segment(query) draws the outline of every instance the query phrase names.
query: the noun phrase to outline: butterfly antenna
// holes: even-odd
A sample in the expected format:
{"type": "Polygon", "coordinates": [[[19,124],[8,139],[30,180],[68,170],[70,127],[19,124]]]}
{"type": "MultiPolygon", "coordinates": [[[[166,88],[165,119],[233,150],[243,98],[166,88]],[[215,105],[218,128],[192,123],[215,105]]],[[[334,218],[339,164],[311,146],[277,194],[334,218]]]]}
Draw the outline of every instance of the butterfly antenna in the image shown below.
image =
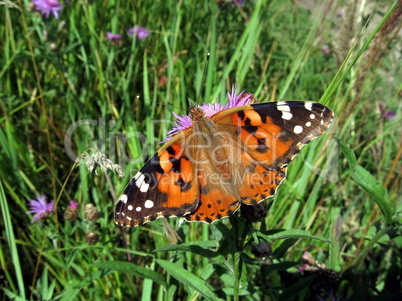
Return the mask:
{"type": "Polygon", "coordinates": [[[159,102],[154,100],[143,98],[137,95],[136,98],[139,99],[148,101],[152,102],[156,104],[158,104],[169,107],[178,109],[187,111],[186,109],[179,107],[164,103],[159,102]]]}
{"type": "Polygon", "coordinates": [[[200,102],[201,95],[203,95],[205,91],[205,85],[206,77],[208,69],[210,54],[210,52],[208,52],[206,58],[206,64],[204,68],[204,71],[201,86],[201,90],[197,100],[198,105],[200,102]]]}

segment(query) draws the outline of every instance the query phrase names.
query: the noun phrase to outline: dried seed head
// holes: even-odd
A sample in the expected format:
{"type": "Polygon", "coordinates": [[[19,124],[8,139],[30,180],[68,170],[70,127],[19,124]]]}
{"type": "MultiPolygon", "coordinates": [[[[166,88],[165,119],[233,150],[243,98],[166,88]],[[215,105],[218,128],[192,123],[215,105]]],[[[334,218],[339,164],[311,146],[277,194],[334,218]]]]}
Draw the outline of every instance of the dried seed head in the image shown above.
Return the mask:
{"type": "Polygon", "coordinates": [[[91,203],[85,205],[84,214],[85,212],[85,219],[89,221],[96,221],[99,217],[99,211],[94,207],[95,206],[91,203]]]}
{"type": "Polygon", "coordinates": [[[100,236],[99,235],[96,231],[90,231],[88,232],[87,232],[85,236],[85,240],[88,244],[92,245],[96,244],[99,240],[100,236]]]}
{"type": "Polygon", "coordinates": [[[252,250],[251,251],[256,257],[265,258],[271,256],[272,252],[272,249],[269,243],[265,241],[262,241],[258,244],[256,244],[252,246],[252,250]]]}
{"type": "Polygon", "coordinates": [[[260,203],[253,205],[242,204],[240,209],[241,211],[242,216],[251,222],[258,222],[263,220],[267,215],[268,210],[269,208],[265,201],[260,202],[260,203]]]}

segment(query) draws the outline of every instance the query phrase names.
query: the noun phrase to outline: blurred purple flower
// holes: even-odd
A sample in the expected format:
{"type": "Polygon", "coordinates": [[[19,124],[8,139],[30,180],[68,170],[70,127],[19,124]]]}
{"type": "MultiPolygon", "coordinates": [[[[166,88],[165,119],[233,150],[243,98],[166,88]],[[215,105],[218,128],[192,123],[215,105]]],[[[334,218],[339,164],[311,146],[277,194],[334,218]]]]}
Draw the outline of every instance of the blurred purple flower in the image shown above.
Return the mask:
{"type": "Polygon", "coordinates": [[[127,34],[134,37],[135,36],[140,40],[145,38],[149,36],[149,32],[147,28],[138,26],[134,26],[126,31],[127,34]]]}
{"type": "Polygon", "coordinates": [[[107,32],[106,37],[108,39],[112,41],[120,40],[122,36],[120,34],[116,34],[109,32],[107,32]]]}
{"type": "Polygon", "coordinates": [[[79,207],[79,203],[74,201],[70,201],[69,205],[67,206],[70,207],[72,209],[77,209],[79,207]]]}
{"type": "Polygon", "coordinates": [[[322,54],[324,57],[328,55],[331,51],[328,45],[326,44],[322,46],[321,51],[322,49],[322,54]]]}
{"type": "Polygon", "coordinates": [[[341,10],[337,12],[337,16],[338,18],[342,18],[344,16],[344,12],[341,10]]]}
{"type": "Polygon", "coordinates": [[[232,5],[236,5],[240,6],[244,5],[244,2],[246,1],[242,0],[235,0],[231,1],[231,3],[232,5]]]}
{"type": "Polygon", "coordinates": [[[53,14],[55,18],[59,18],[59,11],[63,9],[58,0],[33,0],[32,2],[35,6],[35,10],[41,11],[42,15],[46,16],[48,18],[51,13],[53,14]]]}
{"type": "Polygon", "coordinates": [[[387,107],[386,103],[383,103],[383,102],[379,104],[379,108],[381,116],[381,118],[385,120],[389,120],[393,119],[396,115],[396,113],[395,112],[391,110],[387,110],[386,107],[387,107]]]}
{"type": "Polygon", "coordinates": [[[298,270],[300,271],[298,272],[302,272],[312,264],[314,263],[314,260],[311,254],[307,251],[305,251],[302,256],[301,258],[303,262],[303,265],[299,266],[298,270]]]}
{"type": "Polygon", "coordinates": [[[393,119],[396,115],[396,113],[390,110],[389,110],[385,112],[384,117],[384,118],[389,120],[393,119]]]}
{"type": "Polygon", "coordinates": [[[54,200],[49,203],[47,203],[45,194],[40,196],[36,196],[36,201],[35,199],[29,200],[29,202],[28,206],[29,206],[31,210],[30,210],[25,213],[35,213],[35,214],[32,220],[32,223],[42,218],[46,218],[49,214],[50,213],[54,211],[54,200]]]}
{"type": "MultiPolygon", "coordinates": [[[[228,102],[225,106],[218,103],[214,104],[203,104],[199,107],[205,112],[205,116],[211,116],[215,114],[220,111],[227,109],[232,108],[249,104],[252,99],[252,95],[250,94],[243,95],[244,91],[238,94],[236,90],[233,86],[232,88],[232,92],[227,94],[228,98],[228,102]]],[[[189,115],[181,116],[173,112],[173,115],[178,119],[173,127],[173,129],[167,132],[168,136],[166,140],[161,143],[163,143],[169,140],[172,136],[185,129],[192,126],[192,120],[189,115]]]]}

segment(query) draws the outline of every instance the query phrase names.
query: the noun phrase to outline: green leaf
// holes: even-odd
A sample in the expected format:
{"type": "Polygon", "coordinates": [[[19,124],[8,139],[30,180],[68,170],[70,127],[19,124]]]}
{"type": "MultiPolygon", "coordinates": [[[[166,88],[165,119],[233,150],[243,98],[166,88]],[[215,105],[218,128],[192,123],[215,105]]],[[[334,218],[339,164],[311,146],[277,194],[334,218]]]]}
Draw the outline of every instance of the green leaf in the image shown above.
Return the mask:
{"type": "Polygon", "coordinates": [[[185,269],[171,262],[165,260],[157,259],[156,262],[177,280],[197,291],[206,298],[210,300],[219,300],[209,287],[206,284],[205,280],[202,279],[189,272],[185,269]]]}
{"type": "MultiPolygon", "coordinates": [[[[216,258],[222,255],[217,252],[204,248],[196,244],[191,243],[184,245],[185,244],[177,245],[173,245],[160,248],[156,249],[155,251],[163,252],[170,251],[180,251],[189,252],[200,255],[207,258],[216,258]]],[[[215,241],[215,245],[216,247],[216,243],[215,241]]]]}
{"type": "Polygon", "coordinates": [[[315,236],[311,235],[309,231],[302,230],[296,229],[290,229],[286,230],[283,230],[273,234],[267,235],[260,232],[259,231],[258,236],[260,236],[268,241],[284,239],[298,239],[302,238],[309,239],[316,239],[325,242],[330,242],[327,238],[315,236]]]}
{"type": "Polygon", "coordinates": [[[347,145],[340,141],[338,142],[348,162],[349,166],[352,171],[352,178],[367,192],[372,196],[377,203],[383,213],[386,224],[390,224],[392,221],[393,210],[389,203],[389,200],[387,190],[378,184],[374,176],[370,174],[367,170],[357,163],[356,157],[351,149],[347,145]]]}
{"type": "Polygon", "coordinates": [[[285,239],[278,248],[276,248],[272,255],[273,258],[279,259],[284,257],[288,249],[294,245],[298,240],[299,239],[285,239]]]}
{"type": "Polygon", "coordinates": [[[2,288],[5,294],[9,299],[9,300],[22,301],[26,301],[27,299],[22,297],[11,291],[5,288],[2,288]]]}
{"type": "Polygon", "coordinates": [[[105,262],[101,262],[90,265],[96,267],[103,269],[108,269],[117,271],[144,278],[152,280],[157,283],[165,287],[167,287],[163,276],[154,271],[148,269],[143,267],[141,267],[129,262],[117,261],[109,261],[105,262]]]}
{"type": "Polygon", "coordinates": [[[199,249],[203,249],[209,252],[213,252],[204,248],[208,248],[217,247],[217,242],[215,241],[202,241],[204,242],[200,242],[194,243],[192,242],[184,243],[176,245],[169,245],[159,248],[155,249],[154,252],[161,252],[176,251],[193,252],[194,248],[194,247],[198,247],[199,249]]]}

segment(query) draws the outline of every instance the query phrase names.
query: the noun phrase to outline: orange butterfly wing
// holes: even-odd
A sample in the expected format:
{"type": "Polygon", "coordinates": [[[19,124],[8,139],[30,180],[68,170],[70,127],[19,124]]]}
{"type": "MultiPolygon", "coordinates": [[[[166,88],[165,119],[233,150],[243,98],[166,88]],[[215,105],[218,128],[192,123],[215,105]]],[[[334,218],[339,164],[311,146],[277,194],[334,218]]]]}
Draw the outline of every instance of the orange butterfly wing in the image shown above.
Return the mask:
{"type": "Polygon", "coordinates": [[[189,158],[185,156],[185,149],[180,146],[180,139],[193,131],[189,128],[174,137],[163,146],[137,173],[132,179],[116,203],[115,208],[115,222],[120,225],[134,227],[153,220],[164,217],[183,216],[192,212],[196,209],[198,202],[198,185],[194,167],[189,158]]]}

